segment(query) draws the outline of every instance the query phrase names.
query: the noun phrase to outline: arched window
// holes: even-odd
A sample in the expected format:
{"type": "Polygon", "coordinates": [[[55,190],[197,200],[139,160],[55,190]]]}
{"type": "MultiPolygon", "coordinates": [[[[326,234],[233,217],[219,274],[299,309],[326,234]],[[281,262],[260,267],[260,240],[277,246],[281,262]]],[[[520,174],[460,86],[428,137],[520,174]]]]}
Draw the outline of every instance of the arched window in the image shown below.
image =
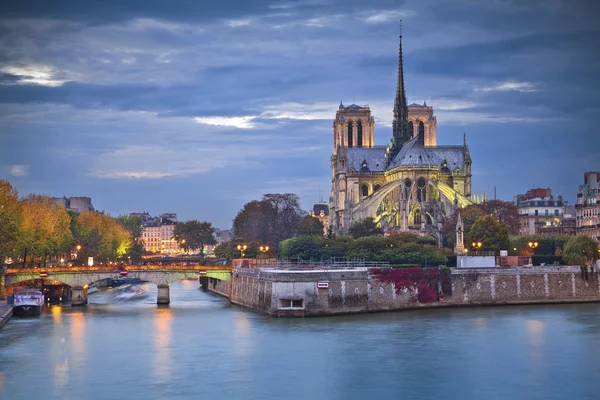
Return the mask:
{"type": "Polygon", "coordinates": [[[408,130],[410,137],[414,137],[414,125],[412,121],[409,121],[408,128],[408,130]]]}
{"type": "Polygon", "coordinates": [[[374,192],[375,192],[380,189],[381,186],[378,184],[377,183],[374,187],[374,192]]]}
{"type": "Polygon", "coordinates": [[[366,185],[362,185],[361,188],[361,193],[363,197],[367,197],[369,195],[368,190],[368,186],[366,185]]]}
{"type": "Polygon", "coordinates": [[[417,201],[420,202],[426,202],[426,183],[425,179],[422,177],[418,179],[417,184],[417,201]]]}
{"type": "Polygon", "coordinates": [[[419,130],[418,134],[424,138],[425,131],[424,129],[424,125],[423,121],[420,121],[419,124],[419,130]]]}
{"type": "Polygon", "coordinates": [[[363,147],[363,136],[362,127],[362,123],[363,122],[359,121],[357,127],[357,147],[363,147]]]}
{"type": "Polygon", "coordinates": [[[413,221],[414,221],[414,225],[420,225],[421,223],[421,214],[420,209],[416,209],[414,212],[413,221]]]}
{"type": "Polygon", "coordinates": [[[348,142],[347,140],[348,146],[349,148],[353,147],[353,133],[352,135],[353,126],[352,122],[349,122],[348,125],[347,136],[348,134],[348,142]]]}

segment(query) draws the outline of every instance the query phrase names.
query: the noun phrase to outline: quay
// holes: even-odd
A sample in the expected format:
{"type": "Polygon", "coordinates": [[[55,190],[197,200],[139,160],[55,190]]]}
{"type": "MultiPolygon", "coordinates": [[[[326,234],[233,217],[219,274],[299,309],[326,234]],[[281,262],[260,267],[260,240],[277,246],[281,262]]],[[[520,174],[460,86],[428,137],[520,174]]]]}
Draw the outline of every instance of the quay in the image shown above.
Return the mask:
{"type": "Polygon", "coordinates": [[[207,278],[206,287],[209,291],[228,298],[231,303],[249,308],[275,317],[295,317],[318,316],[443,307],[592,302],[600,302],[600,278],[597,271],[577,266],[546,266],[540,267],[482,268],[465,268],[441,269],[436,267],[399,269],[383,268],[336,268],[324,269],[235,268],[229,281],[207,278]]]}
{"type": "Polygon", "coordinates": [[[9,321],[13,314],[13,307],[9,306],[5,303],[0,303],[0,329],[9,321]]]}

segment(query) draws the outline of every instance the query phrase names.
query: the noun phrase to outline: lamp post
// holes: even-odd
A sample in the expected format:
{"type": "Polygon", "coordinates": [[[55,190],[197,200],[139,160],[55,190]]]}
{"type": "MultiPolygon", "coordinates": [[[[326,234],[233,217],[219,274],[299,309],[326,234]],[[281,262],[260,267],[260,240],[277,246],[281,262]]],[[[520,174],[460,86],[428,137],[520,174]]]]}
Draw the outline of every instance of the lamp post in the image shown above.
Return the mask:
{"type": "Polygon", "coordinates": [[[529,243],[528,241],[528,246],[532,249],[534,249],[538,247],[539,243],[536,241],[530,241],[529,243]]]}
{"type": "Polygon", "coordinates": [[[472,245],[473,248],[476,249],[480,249],[482,246],[482,242],[473,242],[472,245]]]}
{"type": "Polygon", "coordinates": [[[269,250],[269,246],[260,246],[259,249],[261,253],[263,253],[264,256],[266,256],[266,254],[269,250]]]}
{"type": "Polygon", "coordinates": [[[237,248],[240,252],[241,258],[244,258],[244,253],[247,248],[247,245],[243,244],[239,244],[238,243],[237,248]]]}

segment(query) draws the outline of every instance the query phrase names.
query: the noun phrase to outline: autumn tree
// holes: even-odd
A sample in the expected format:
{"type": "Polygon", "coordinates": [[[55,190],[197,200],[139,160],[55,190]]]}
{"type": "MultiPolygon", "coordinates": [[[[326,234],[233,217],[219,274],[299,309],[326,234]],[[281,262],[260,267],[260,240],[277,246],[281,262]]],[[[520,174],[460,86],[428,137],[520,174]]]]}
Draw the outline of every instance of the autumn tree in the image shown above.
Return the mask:
{"type": "Polygon", "coordinates": [[[593,264],[599,257],[598,241],[586,235],[578,235],[570,238],[566,244],[564,249],[563,258],[568,264],[577,264],[586,265],[593,264]]]}
{"type": "Polygon", "coordinates": [[[173,234],[175,239],[185,251],[194,250],[199,250],[201,254],[205,254],[203,252],[204,247],[208,245],[212,245],[216,244],[216,240],[214,236],[215,229],[210,222],[200,222],[196,220],[191,220],[184,222],[180,222],[175,225],[174,232],[173,234]]]}
{"type": "Polygon", "coordinates": [[[27,196],[22,202],[22,215],[17,244],[20,253],[23,257],[23,264],[26,264],[28,255],[33,258],[40,258],[45,265],[48,257],[68,252],[73,242],[73,237],[70,228],[70,218],[65,208],[52,203],[49,198],[45,196],[32,194],[27,196]]]}
{"type": "Polygon", "coordinates": [[[378,227],[373,218],[369,217],[362,220],[356,221],[352,223],[349,229],[349,235],[356,239],[357,238],[370,236],[383,235],[383,229],[380,227],[378,227]]]}
{"type": "Polygon", "coordinates": [[[324,232],[324,228],[322,223],[316,218],[310,215],[306,215],[302,220],[300,224],[299,235],[312,236],[323,236],[324,232]]]}
{"type": "Polygon", "coordinates": [[[84,211],[78,216],[76,227],[76,241],[81,247],[79,258],[79,262],[84,263],[88,256],[102,261],[114,260],[125,256],[132,243],[132,239],[131,234],[111,217],[94,211],[84,211]]]}
{"type": "Polygon", "coordinates": [[[14,256],[14,250],[17,244],[19,227],[21,218],[21,205],[18,200],[18,191],[8,181],[0,180],[0,266],[8,256],[14,256]]]}
{"type": "Polygon", "coordinates": [[[467,242],[465,243],[465,247],[470,248],[470,243],[477,243],[481,242],[482,246],[477,250],[488,251],[497,251],[502,249],[507,250],[510,244],[507,226],[499,222],[492,215],[484,215],[476,220],[469,232],[467,238],[467,242]]]}

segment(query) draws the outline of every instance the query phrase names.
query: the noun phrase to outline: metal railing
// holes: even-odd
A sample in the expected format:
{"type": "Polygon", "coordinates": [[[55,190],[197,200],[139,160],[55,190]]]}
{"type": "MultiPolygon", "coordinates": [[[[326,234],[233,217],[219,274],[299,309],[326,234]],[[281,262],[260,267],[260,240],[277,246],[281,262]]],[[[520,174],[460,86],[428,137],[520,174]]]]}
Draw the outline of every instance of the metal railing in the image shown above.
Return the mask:
{"type": "Polygon", "coordinates": [[[277,259],[277,268],[286,269],[332,269],[355,268],[389,268],[391,263],[387,262],[369,261],[361,258],[332,257],[332,258],[325,260],[304,260],[300,258],[284,259],[277,259]]]}

